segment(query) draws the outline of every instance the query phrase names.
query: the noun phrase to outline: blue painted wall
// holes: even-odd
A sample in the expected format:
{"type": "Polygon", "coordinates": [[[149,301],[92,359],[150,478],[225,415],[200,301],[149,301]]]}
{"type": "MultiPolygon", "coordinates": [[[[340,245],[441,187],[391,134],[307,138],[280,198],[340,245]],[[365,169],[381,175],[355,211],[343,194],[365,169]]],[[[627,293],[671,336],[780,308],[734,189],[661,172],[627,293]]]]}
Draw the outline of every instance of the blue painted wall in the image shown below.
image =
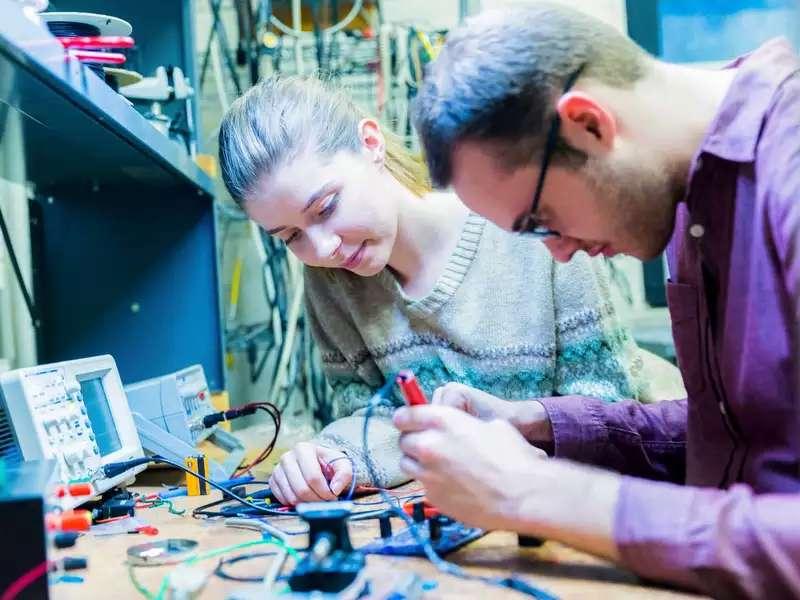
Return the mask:
{"type": "Polygon", "coordinates": [[[800,48],[800,3],[796,0],[658,0],[658,11],[660,34],[661,57],[671,62],[710,61],[724,61],[748,52],[757,47],[768,39],[779,36],[787,37],[796,48],[800,48]]]}

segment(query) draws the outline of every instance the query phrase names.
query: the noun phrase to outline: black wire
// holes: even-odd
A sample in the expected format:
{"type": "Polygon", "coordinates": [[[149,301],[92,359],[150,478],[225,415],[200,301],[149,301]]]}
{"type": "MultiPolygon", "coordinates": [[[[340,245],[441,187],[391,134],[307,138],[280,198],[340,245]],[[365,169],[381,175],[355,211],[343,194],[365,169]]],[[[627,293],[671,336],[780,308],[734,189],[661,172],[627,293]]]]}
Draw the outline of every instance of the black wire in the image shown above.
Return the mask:
{"type": "Polygon", "coordinates": [[[225,580],[246,583],[259,583],[263,581],[263,576],[233,576],[224,571],[224,565],[232,565],[240,562],[257,558],[261,558],[275,556],[278,552],[254,552],[236,556],[229,558],[221,558],[214,572],[217,577],[225,580]]]}
{"type": "Polygon", "coordinates": [[[34,303],[32,298],[27,289],[10,236],[2,210],[0,208],[0,227],[11,263],[13,268],[18,285],[22,294],[34,328],[39,328],[41,324],[37,308],[34,303]]]}

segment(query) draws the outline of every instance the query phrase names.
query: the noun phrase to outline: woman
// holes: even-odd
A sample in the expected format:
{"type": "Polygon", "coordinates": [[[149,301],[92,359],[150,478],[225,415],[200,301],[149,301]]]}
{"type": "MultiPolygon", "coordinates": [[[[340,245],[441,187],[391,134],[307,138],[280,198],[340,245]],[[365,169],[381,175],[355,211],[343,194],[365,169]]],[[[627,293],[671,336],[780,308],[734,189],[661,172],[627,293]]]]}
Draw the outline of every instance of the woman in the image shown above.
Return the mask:
{"type": "MultiPolygon", "coordinates": [[[[371,426],[372,453],[380,481],[368,481],[360,442],[361,412],[375,389],[400,368],[412,368],[427,394],[450,381],[473,386],[502,398],[517,399],[581,393],[613,401],[625,398],[651,400],[639,351],[618,319],[610,298],[604,260],[581,254],[567,264],[555,264],[543,244],[506,233],[468,211],[452,193],[430,193],[425,166],[373,120],[364,116],[344,95],[311,78],[270,78],[258,84],[235,102],[223,120],[220,132],[220,162],[225,185],[251,218],[282,241],[305,265],[307,314],[322,355],[325,372],[334,391],[336,420],[323,429],[316,441],[301,443],[282,457],[270,480],[274,493],[284,504],[333,499],[348,487],[354,474],[358,484],[396,485],[405,480],[398,465],[397,433],[385,412],[371,426]]],[[[664,362],[668,380],[679,379],[676,369],[664,362]]]]}

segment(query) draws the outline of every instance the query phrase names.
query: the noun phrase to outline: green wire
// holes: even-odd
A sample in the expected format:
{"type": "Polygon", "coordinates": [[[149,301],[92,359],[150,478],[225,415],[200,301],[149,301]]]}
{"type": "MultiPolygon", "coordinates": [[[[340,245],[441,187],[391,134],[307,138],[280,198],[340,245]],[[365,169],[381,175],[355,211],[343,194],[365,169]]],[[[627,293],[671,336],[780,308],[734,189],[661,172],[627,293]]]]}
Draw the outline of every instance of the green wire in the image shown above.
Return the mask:
{"type": "Polygon", "coordinates": [[[135,589],[142,595],[149,600],[155,600],[155,596],[146,588],[139,582],[135,574],[135,568],[133,564],[128,563],[128,575],[131,582],[135,589]]]}
{"type": "Polygon", "coordinates": [[[186,509],[176,509],[172,501],[168,499],[157,498],[153,500],[139,500],[139,502],[147,506],[145,508],[157,508],[161,506],[166,505],[170,514],[172,514],[180,516],[186,513],[186,509]]]}
{"type": "MultiPolygon", "coordinates": [[[[288,554],[297,559],[299,555],[296,550],[276,538],[267,538],[269,539],[254,540],[211,550],[188,558],[177,564],[184,564],[191,565],[200,561],[216,557],[220,555],[242,549],[260,545],[272,545],[280,547],[286,550],[288,554]]],[[[138,586],[136,581],[134,584],[140,592],[144,594],[150,600],[163,600],[168,586],[169,574],[166,574],[163,579],[155,597],[151,596],[147,590],[138,586]]]]}

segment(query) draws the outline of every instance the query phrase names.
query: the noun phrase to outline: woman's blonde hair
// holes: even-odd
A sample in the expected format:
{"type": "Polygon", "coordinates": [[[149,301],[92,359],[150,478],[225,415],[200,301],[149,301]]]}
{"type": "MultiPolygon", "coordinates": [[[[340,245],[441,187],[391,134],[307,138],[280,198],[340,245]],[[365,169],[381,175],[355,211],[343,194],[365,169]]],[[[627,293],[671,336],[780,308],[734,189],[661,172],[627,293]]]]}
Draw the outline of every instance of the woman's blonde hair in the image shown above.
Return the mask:
{"type": "MultiPolygon", "coordinates": [[[[219,157],[223,182],[234,199],[240,204],[250,194],[259,178],[272,172],[280,165],[298,156],[308,148],[324,156],[330,156],[341,150],[360,151],[359,122],[367,116],[345,93],[314,77],[274,76],[263,80],[234,102],[222,120],[219,136],[219,157]]],[[[385,167],[398,181],[418,196],[431,190],[428,173],[423,158],[408,151],[398,136],[387,130],[383,132],[386,144],[385,167]]]]}

